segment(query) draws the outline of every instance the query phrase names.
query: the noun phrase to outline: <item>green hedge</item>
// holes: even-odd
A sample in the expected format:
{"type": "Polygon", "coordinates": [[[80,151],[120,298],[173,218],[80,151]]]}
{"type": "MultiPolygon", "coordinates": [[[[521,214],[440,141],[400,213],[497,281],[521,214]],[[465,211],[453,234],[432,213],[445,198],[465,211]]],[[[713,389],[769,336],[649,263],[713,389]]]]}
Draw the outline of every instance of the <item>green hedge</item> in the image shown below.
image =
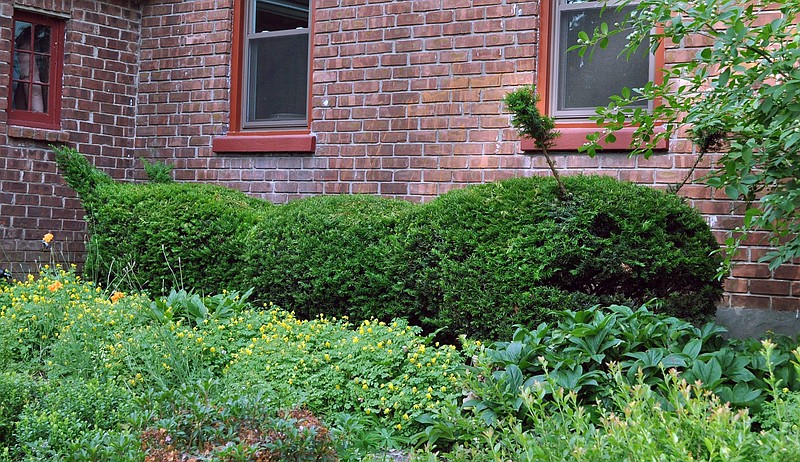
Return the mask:
{"type": "Polygon", "coordinates": [[[674,195],[600,176],[581,176],[564,179],[572,197],[566,202],[556,199],[557,185],[551,178],[520,178],[453,191],[423,205],[411,206],[391,200],[356,196],[324,197],[297,201],[281,208],[256,225],[251,240],[260,244],[247,247],[245,269],[258,294],[268,294],[271,300],[309,318],[317,314],[389,317],[402,316],[431,330],[445,327],[448,333],[490,338],[511,334],[514,324],[534,325],[547,318],[551,310],[578,309],[597,303],[641,303],[659,297],[655,310],[698,322],[713,315],[721,292],[720,283],[714,279],[720,261],[709,254],[719,247],[701,216],[674,195]]]}
{"type": "Polygon", "coordinates": [[[720,260],[709,256],[718,245],[702,217],[676,196],[602,176],[577,176],[563,179],[571,197],[566,201],[557,200],[557,184],[550,178],[520,178],[453,191],[418,209],[410,218],[407,247],[413,254],[418,293],[428,300],[442,322],[449,325],[468,323],[475,328],[494,322],[498,314],[524,324],[529,323],[532,311],[567,300],[572,307],[592,299],[600,303],[642,303],[657,297],[664,302],[659,311],[693,320],[712,315],[721,293],[720,284],[714,280],[720,260]]]}
{"type": "Polygon", "coordinates": [[[174,286],[196,288],[206,293],[216,293],[235,285],[242,275],[242,248],[247,244],[242,239],[257,221],[259,214],[276,206],[237,191],[217,186],[193,183],[168,183],[128,184],[116,183],[89,164],[83,156],[73,150],[59,149],[56,157],[59,167],[67,179],[68,184],[79,193],[85,211],[90,235],[84,273],[100,282],[148,291],[157,294],[167,292],[174,286]]]}
{"type": "Polygon", "coordinates": [[[242,273],[242,250],[247,244],[242,239],[250,228],[257,223],[259,213],[271,205],[246,196],[240,192],[212,185],[168,183],[140,185],[128,184],[103,185],[99,192],[106,200],[95,205],[93,209],[85,271],[102,281],[107,274],[128,278],[135,288],[161,293],[175,286],[199,289],[206,293],[217,293],[239,280],[242,273]]]}
{"type": "MultiPolygon", "coordinates": [[[[719,247],[701,216],[674,195],[600,176],[578,176],[564,179],[571,197],[560,201],[552,178],[520,178],[453,191],[423,205],[367,196],[324,196],[295,201],[283,206],[274,206],[219,187],[198,184],[120,185],[98,180],[92,172],[93,187],[80,194],[89,213],[91,239],[87,268],[103,281],[107,272],[135,260],[134,274],[141,287],[157,292],[176,284],[206,292],[254,287],[256,297],[295,311],[301,317],[348,315],[357,319],[405,317],[431,331],[445,327],[448,337],[463,333],[473,337],[496,338],[512,333],[514,324],[532,325],[546,319],[552,310],[579,309],[597,303],[643,303],[658,297],[657,311],[695,321],[713,316],[722,284],[715,279],[720,260],[711,253],[719,247]]],[[[72,170],[86,176],[86,168],[61,169],[69,174],[72,170]]]]}
{"type": "Polygon", "coordinates": [[[405,201],[385,199],[373,196],[321,196],[295,201],[277,208],[274,213],[264,214],[248,235],[244,269],[247,283],[254,287],[256,293],[283,307],[292,309],[301,317],[310,318],[322,313],[334,316],[350,315],[355,318],[368,319],[373,316],[388,320],[392,317],[408,315],[410,297],[404,297],[402,281],[391,276],[402,272],[406,265],[405,256],[397,242],[398,222],[413,206],[405,201]]]}

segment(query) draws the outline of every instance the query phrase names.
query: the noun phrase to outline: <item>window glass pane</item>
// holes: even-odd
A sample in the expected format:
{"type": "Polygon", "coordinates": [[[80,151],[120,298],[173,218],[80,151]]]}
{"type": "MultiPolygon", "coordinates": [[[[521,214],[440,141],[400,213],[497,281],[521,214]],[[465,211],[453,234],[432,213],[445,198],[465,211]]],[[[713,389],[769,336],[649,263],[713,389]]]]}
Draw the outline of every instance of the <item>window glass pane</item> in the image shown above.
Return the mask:
{"type": "Polygon", "coordinates": [[[647,47],[641,47],[637,54],[628,57],[620,54],[627,42],[625,34],[618,34],[612,37],[605,49],[596,48],[592,57],[589,49],[582,58],[576,51],[567,51],[569,47],[576,45],[579,31],[590,33],[603,22],[610,24],[624,21],[635,7],[628,7],[619,12],[612,8],[607,8],[600,19],[600,8],[592,8],[562,11],[560,17],[560,25],[558,84],[557,110],[591,109],[609,104],[609,96],[619,94],[623,87],[635,88],[644,86],[649,79],[649,57],[647,47]]]}
{"type": "Polygon", "coordinates": [[[38,53],[42,53],[49,54],[50,50],[50,44],[51,28],[46,26],[37,25],[35,28],[35,33],[34,50],[38,53]]]}
{"type": "Polygon", "coordinates": [[[14,82],[12,85],[12,108],[19,110],[28,110],[29,85],[25,83],[14,82]]]}
{"type": "Polygon", "coordinates": [[[15,21],[15,48],[19,50],[31,50],[31,38],[32,24],[27,22],[19,21],[15,21]]]}
{"type": "Polygon", "coordinates": [[[248,111],[248,121],[273,121],[305,119],[306,115],[308,80],[308,52],[309,46],[307,33],[267,37],[250,40],[250,47],[248,111]]]}
{"type": "Polygon", "coordinates": [[[46,83],[49,82],[50,57],[44,55],[36,55],[35,58],[36,65],[34,68],[33,82],[42,82],[46,83]]]}
{"type": "Polygon", "coordinates": [[[255,33],[296,29],[299,28],[307,28],[309,23],[309,1],[287,0],[257,0],[255,8],[255,33]]]}

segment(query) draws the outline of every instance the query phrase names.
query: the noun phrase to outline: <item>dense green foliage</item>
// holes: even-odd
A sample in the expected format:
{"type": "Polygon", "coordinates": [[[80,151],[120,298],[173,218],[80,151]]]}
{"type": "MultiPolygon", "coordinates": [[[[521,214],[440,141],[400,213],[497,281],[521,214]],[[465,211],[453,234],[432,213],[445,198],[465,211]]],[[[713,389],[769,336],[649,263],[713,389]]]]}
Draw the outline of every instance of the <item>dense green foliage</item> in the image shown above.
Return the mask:
{"type": "Polygon", "coordinates": [[[655,297],[662,299],[659,311],[695,320],[713,314],[721,289],[714,279],[719,261],[709,256],[717,245],[700,216],[676,197],[605,177],[574,177],[564,180],[572,195],[568,201],[558,200],[556,183],[550,178],[517,179],[452,191],[427,204],[414,206],[401,202],[369,197],[324,197],[295,201],[263,217],[249,237],[245,269],[257,293],[308,318],[320,314],[366,318],[405,317],[431,330],[445,328],[452,339],[457,334],[491,338],[512,333],[514,324],[534,325],[547,318],[550,311],[612,301],[641,303],[655,297]]]}
{"type": "Polygon", "coordinates": [[[140,185],[116,183],[88,163],[84,156],[72,150],[64,148],[57,151],[57,159],[60,170],[80,196],[85,212],[90,235],[84,272],[97,280],[125,287],[162,293],[173,287],[201,287],[211,292],[220,292],[242,273],[240,260],[245,243],[242,239],[247,231],[256,223],[259,212],[272,206],[266,202],[251,198],[238,191],[212,185],[159,182],[140,185]]]}
{"type": "Polygon", "coordinates": [[[632,145],[647,156],[658,141],[670,139],[674,134],[687,128],[698,145],[700,156],[716,150],[713,170],[701,180],[709,186],[723,190],[728,197],[745,201],[748,207],[739,211],[744,217],[742,227],[728,239],[727,263],[732,260],[734,247],[747,236],[738,231],[768,230],[777,248],[764,256],[771,269],[800,256],[800,210],[797,206],[800,189],[797,166],[800,162],[800,145],[798,88],[800,52],[800,33],[796,19],[800,14],[800,0],[769,1],[709,0],[699,2],[651,0],[635,1],[627,0],[615,5],[622,8],[631,3],[636,9],[629,21],[609,26],[603,23],[591,37],[583,31],[580,35],[581,52],[586,52],[588,46],[607,44],[609,35],[623,34],[630,39],[629,50],[642,46],[654,50],[660,45],[670,46],[691,39],[710,43],[684,62],[670,62],[668,69],[658,70],[664,78],[613,98],[607,107],[598,108],[597,120],[607,129],[593,136],[587,150],[593,155],[601,139],[612,139],[615,130],[632,125],[637,127],[632,145]],[[651,111],[642,111],[640,102],[663,100],[651,111]]]}
{"type": "MultiPolygon", "coordinates": [[[[419,418],[429,426],[414,438],[431,448],[443,449],[443,460],[580,460],[589,461],[642,460],[703,460],[800,461],[800,442],[796,431],[800,422],[797,399],[800,352],[796,340],[783,337],[765,341],[724,339],[724,329],[712,324],[697,329],[686,322],[656,314],[643,307],[635,311],[623,305],[561,313],[560,321],[530,329],[520,328],[509,341],[496,342],[488,346],[465,340],[465,350],[472,363],[464,369],[465,398],[460,406],[444,406],[419,418]]],[[[427,454],[422,460],[440,460],[427,454]]]]}
{"type": "Polygon", "coordinates": [[[387,461],[385,450],[396,449],[409,453],[412,461],[604,460],[733,460],[791,462],[799,460],[797,396],[800,352],[789,339],[765,343],[725,341],[713,325],[698,329],[676,319],[619,306],[563,313],[561,323],[519,330],[511,341],[487,345],[462,337],[462,346],[438,345],[401,319],[387,324],[373,320],[357,324],[321,317],[306,322],[273,306],[254,308],[243,293],[227,292],[207,297],[189,289],[154,299],[141,295],[108,292],[68,271],[47,268],[41,275],[0,289],[0,462],[44,460],[126,462],[185,460],[296,460],[387,461]],[[724,402],[744,396],[733,408],[724,402]],[[746,406],[756,413],[755,427],[746,406]]]}
{"type": "Polygon", "coordinates": [[[762,432],[754,432],[753,420],[746,410],[734,410],[696,383],[690,384],[672,372],[665,374],[654,387],[640,382],[628,383],[616,366],[612,365],[610,371],[613,381],[605,388],[610,400],[600,406],[587,408],[579,403],[576,393],[557,388],[550,398],[545,398],[544,391],[553,385],[551,381],[525,390],[520,399],[525,410],[522,416],[524,423],[512,417],[499,422],[488,430],[480,426],[474,417],[450,410],[431,418],[431,424],[420,438],[439,451],[427,450],[413,460],[426,461],[563,461],[610,462],[625,461],[701,461],[796,462],[800,460],[800,439],[796,430],[798,421],[783,421],[778,428],[762,432]]]}
{"type": "Polygon", "coordinates": [[[414,418],[458,397],[456,368],[464,361],[455,347],[437,345],[401,320],[388,324],[375,321],[352,325],[346,321],[321,318],[305,322],[275,307],[252,308],[245,295],[229,292],[208,297],[181,290],[153,301],[144,295],[109,293],[67,271],[50,269],[39,276],[0,289],[0,461],[64,460],[135,461],[144,459],[143,447],[156,460],[180,460],[175,452],[221,460],[259,460],[253,454],[269,452],[275,460],[329,460],[333,445],[344,445],[336,451],[360,460],[366,453],[405,441],[424,426],[414,418]],[[324,455],[329,459],[307,459],[298,454],[324,455]],[[324,416],[331,428],[315,416],[324,416]]]}
{"type": "Polygon", "coordinates": [[[174,181],[170,173],[173,167],[173,165],[158,161],[150,162],[146,158],[141,158],[142,163],[149,182],[154,183],[170,183],[174,181]]]}
{"type": "Polygon", "coordinates": [[[652,387],[662,382],[664,370],[672,369],[689,383],[700,382],[726,402],[738,407],[756,407],[768,399],[773,379],[788,390],[800,390],[797,367],[788,351],[797,345],[792,339],[781,337],[768,345],[769,359],[762,354],[765,346],[755,340],[723,339],[724,329],[709,323],[700,329],[675,318],[659,316],[643,307],[635,311],[623,306],[612,306],[607,308],[593,308],[576,312],[561,312],[557,323],[543,324],[532,330],[519,328],[510,341],[497,342],[477,355],[468,375],[481,378],[472,380],[472,399],[464,403],[491,424],[499,417],[513,415],[523,419],[526,411],[523,407],[520,389],[550,380],[554,386],[541,390],[541,398],[548,397],[559,388],[575,393],[577,402],[586,405],[609,401],[608,391],[614,389],[614,372],[621,374],[628,383],[642,383],[652,387]],[[611,363],[618,365],[616,371],[608,368],[611,363]]]}
{"type": "Polygon", "coordinates": [[[578,176],[563,179],[572,197],[559,201],[556,182],[551,178],[519,178],[450,192],[408,214],[403,241],[411,264],[409,285],[419,304],[418,310],[433,318],[426,323],[476,337],[496,338],[512,333],[514,324],[535,325],[552,309],[580,309],[595,303],[625,302],[639,304],[656,297],[663,300],[656,310],[687,319],[697,319],[712,315],[721,292],[719,282],[713,280],[718,261],[708,255],[718,247],[702,218],[678,198],[651,189],[598,176],[578,176]]]}
{"type": "Polygon", "coordinates": [[[250,198],[240,192],[216,186],[199,184],[156,183],[143,185],[121,184],[106,185],[99,188],[97,194],[104,198],[90,207],[91,216],[87,218],[91,233],[85,271],[100,280],[110,274],[120,277],[130,276],[134,287],[159,293],[170,287],[201,287],[212,292],[219,292],[241,275],[241,259],[245,233],[257,222],[259,211],[269,207],[268,203],[250,198]]]}
{"type": "Polygon", "coordinates": [[[257,294],[280,306],[291,308],[301,317],[312,318],[319,314],[334,316],[350,315],[355,319],[368,319],[373,316],[388,319],[409,314],[408,301],[403,295],[403,274],[408,264],[397,241],[399,219],[413,207],[409,202],[357,195],[353,196],[321,196],[295,201],[276,208],[273,213],[263,215],[248,235],[243,270],[247,284],[253,285],[257,294]]]}
{"type": "MultiPolygon", "coordinates": [[[[206,185],[174,183],[141,185],[102,183],[83,196],[91,234],[86,272],[95,278],[163,294],[172,287],[200,287],[213,293],[226,289],[247,290],[254,286],[254,298],[279,304],[308,319],[320,314],[358,319],[403,317],[431,332],[444,327],[444,338],[454,339],[459,333],[486,339],[511,334],[514,324],[537,325],[553,310],[578,309],[597,303],[642,303],[658,297],[653,309],[689,320],[703,320],[713,314],[722,289],[714,278],[720,261],[710,256],[718,246],[703,219],[676,196],[602,176],[578,176],[563,180],[570,194],[565,198],[552,178],[520,178],[453,191],[426,204],[414,205],[401,201],[363,196],[319,197],[299,200],[283,206],[273,206],[228,189],[206,185]]],[[[62,171],[85,171],[68,166],[86,161],[76,154],[62,171]]]]}

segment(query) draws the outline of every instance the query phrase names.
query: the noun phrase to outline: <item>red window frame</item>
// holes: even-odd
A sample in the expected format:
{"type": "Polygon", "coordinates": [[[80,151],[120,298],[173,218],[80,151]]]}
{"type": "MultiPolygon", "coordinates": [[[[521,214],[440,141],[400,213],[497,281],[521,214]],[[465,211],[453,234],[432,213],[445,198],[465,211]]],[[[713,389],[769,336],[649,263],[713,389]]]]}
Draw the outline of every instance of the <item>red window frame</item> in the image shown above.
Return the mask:
{"type": "MultiPolygon", "coordinates": [[[[14,88],[13,82],[27,82],[21,79],[14,79],[14,56],[17,52],[14,40],[11,41],[11,57],[12,61],[10,67],[7,107],[7,124],[46,129],[60,129],[61,115],[62,81],[64,58],[64,20],[23,10],[14,10],[12,25],[12,31],[16,31],[16,22],[24,22],[32,24],[34,28],[43,26],[51,28],[49,53],[50,65],[47,83],[39,83],[48,87],[46,112],[38,112],[13,108],[14,88]]],[[[32,73],[29,73],[27,84],[31,85],[32,73]]],[[[34,55],[38,54],[32,50],[24,52],[34,55]]],[[[35,65],[31,59],[31,66],[35,65]]]]}
{"type": "Polygon", "coordinates": [[[309,43],[308,82],[306,126],[297,128],[244,128],[243,114],[246,96],[242,93],[246,90],[244,83],[246,66],[244,61],[246,54],[248,23],[247,3],[254,0],[234,1],[233,16],[233,30],[231,64],[231,75],[229,129],[227,135],[214,138],[212,142],[212,151],[217,152],[236,153],[259,152],[314,153],[317,139],[310,132],[312,108],[313,54],[314,48],[315,0],[310,0],[309,43]]]}
{"type": "MultiPolygon", "coordinates": [[[[556,13],[555,0],[541,0],[540,11],[539,58],[536,85],[540,98],[538,106],[543,114],[549,115],[554,91],[551,76],[555,72],[554,43],[558,38],[553,36],[555,32],[554,24],[556,13]]],[[[556,127],[562,135],[556,139],[553,150],[574,151],[586,143],[586,136],[601,129],[594,121],[588,121],[560,120],[556,119],[556,127]]],[[[612,143],[600,143],[605,150],[630,150],[634,127],[623,129],[615,134],[617,139],[612,143]]],[[[661,83],[662,75],[658,70],[664,68],[665,62],[665,53],[663,43],[655,53],[653,65],[655,69],[653,75],[656,83],[661,83]]],[[[523,139],[520,146],[524,150],[536,150],[533,140],[523,139]]],[[[667,149],[667,141],[663,140],[656,148],[660,149],[667,149]]],[[[657,100],[654,104],[660,104],[657,100]]]]}

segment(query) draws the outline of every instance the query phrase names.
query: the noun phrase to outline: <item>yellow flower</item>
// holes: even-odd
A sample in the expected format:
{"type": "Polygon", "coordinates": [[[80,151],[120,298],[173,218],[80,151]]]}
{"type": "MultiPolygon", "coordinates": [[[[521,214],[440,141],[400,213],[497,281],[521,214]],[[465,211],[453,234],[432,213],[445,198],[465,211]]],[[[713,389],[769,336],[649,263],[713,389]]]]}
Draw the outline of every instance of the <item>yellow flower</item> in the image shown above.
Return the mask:
{"type": "Polygon", "coordinates": [[[48,289],[52,292],[54,292],[63,287],[63,285],[60,281],[56,281],[49,285],[48,284],[48,289]]]}
{"type": "Polygon", "coordinates": [[[115,303],[119,300],[125,296],[125,294],[121,292],[117,291],[114,291],[110,298],[112,304],[115,303]]]}
{"type": "Polygon", "coordinates": [[[45,234],[42,240],[43,243],[48,244],[51,242],[54,237],[55,236],[51,233],[46,233],[48,234],[45,234]]]}

